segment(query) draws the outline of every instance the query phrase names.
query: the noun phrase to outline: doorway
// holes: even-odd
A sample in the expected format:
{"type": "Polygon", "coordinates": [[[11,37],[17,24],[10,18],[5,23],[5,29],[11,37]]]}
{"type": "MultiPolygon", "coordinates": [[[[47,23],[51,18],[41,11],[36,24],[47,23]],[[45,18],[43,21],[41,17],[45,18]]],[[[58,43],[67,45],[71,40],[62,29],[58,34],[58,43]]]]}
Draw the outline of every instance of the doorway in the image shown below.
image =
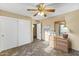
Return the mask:
{"type": "Polygon", "coordinates": [[[37,39],[37,24],[33,24],[33,40],[37,39]]]}
{"type": "Polygon", "coordinates": [[[33,38],[34,42],[36,39],[41,40],[42,40],[42,27],[41,23],[37,23],[39,24],[33,24],[33,38]]]}

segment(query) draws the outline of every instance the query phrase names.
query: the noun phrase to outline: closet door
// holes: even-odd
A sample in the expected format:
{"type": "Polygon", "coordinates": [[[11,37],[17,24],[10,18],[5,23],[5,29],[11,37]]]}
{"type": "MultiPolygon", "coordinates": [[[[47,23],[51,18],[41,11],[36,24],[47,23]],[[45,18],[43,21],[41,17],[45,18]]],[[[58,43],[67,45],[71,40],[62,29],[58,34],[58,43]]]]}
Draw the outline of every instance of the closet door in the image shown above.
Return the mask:
{"type": "Polygon", "coordinates": [[[18,27],[19,32],[18,30],[19,35],[19,39],[18,37],[19,41],[18,42],[19,46],[32,42],[32,24],[30,20],[21,20],[23,19],[19,20],[18,24],[19,28],[18,27]]]}
{"type": "Polygon", "coordinates": [[[2,46],[2,50],[4,50],[16,47],[17,45],[17,21],[13,18],[5,17],[1,17],[3,18],[0,17],[2,20],[1,27],[2,31],[1,32],[1,36],[0,34],[1,38],[2,46]]]}

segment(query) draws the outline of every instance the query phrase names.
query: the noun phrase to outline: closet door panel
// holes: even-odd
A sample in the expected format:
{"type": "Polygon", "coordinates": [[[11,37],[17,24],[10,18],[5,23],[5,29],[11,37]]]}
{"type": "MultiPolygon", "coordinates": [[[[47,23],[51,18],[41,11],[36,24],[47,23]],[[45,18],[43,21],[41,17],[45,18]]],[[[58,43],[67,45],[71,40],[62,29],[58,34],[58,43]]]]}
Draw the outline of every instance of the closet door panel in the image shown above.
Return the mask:
{"type": "Polygon", "coordinates": [[[18,30],[19,36],[19,46],[29,43],[32,41],[32,28],[31,21],[27,20],[19,20],[19,29],[18,27],[19,32],[18,30]]]}
{"type": "Polygon", "coordinates": [[[4,28],[4,37],[5,43],[3,44],[5,44],[4,48],[5,46],[5,49],[13,48],[17,46],[17,21],[14,19],[8,19],[3,22],[5,22],[4,25],[5,25],[4,28]]]}
{"type": "Polygon", "coordinates": [[[0,24],[1,31],[0,29],[0,41],[1,47],[0,45],[1,51],[5,50],[16,47],[17,45],[17,22],[14,18],[4,17],[0,17],[1,21],[0,22],[1,26],[0,24]]]}

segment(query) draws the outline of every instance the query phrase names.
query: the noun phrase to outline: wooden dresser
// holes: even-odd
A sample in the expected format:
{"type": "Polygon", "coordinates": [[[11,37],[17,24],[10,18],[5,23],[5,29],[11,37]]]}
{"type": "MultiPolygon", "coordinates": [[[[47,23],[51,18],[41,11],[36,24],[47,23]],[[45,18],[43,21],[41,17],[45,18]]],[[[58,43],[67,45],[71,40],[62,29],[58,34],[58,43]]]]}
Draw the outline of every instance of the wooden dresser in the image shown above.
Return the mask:
{"type": "Polygon", "coordinates": [[[65,52],[68,52],[69,50],[69,40],[67,39],[65,39],[61,37],[55,37],[54,42],[54,49],[57,50],[65,52]]]}

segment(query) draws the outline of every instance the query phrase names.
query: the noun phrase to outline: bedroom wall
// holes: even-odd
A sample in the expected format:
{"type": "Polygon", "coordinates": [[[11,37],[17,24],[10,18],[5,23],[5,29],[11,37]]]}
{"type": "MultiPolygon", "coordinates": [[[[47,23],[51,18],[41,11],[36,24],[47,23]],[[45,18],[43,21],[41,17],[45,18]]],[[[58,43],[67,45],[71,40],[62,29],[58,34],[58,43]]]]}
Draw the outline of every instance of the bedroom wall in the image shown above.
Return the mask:
{"type": "Polygon", "coordinates": [[[70,39],[72,44],[72,49],[78,50],[79,52],[79,10],[75,11],[74,11],[66,14],[65,16],[66,24],[70,31],[69,36],[70,39]]]}

